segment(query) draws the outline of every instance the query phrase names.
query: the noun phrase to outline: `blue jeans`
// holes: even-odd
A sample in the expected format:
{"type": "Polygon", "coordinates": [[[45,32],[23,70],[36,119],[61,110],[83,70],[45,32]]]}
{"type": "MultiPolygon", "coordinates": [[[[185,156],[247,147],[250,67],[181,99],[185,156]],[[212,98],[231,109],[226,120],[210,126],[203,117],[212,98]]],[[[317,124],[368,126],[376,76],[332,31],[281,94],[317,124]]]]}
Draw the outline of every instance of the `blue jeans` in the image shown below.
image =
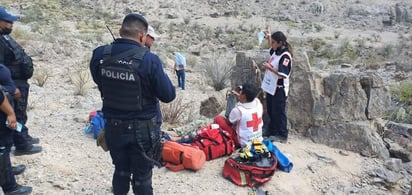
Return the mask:
{"type": "Polygon", "coordinates": [[[178,86],[182,88],[184,91],[185,87],[185,71],[184,69],[182,70],[177,70],[176,72],[178,79],[178,86]]]}
{"type": "Polygon", "coordinates": [[[105,137],[115,169],[112,182],[113,188],[113,193],[116,195],[125,195],[128,193],[131,183],[134,194],[149,195],[153,195],[152,180],[152,170],[155,164],[150,160],[154,158],[153,143],[157,141],[160,143],[160,128],[155,120],[147,121],[132,120],[130,121],[123,121],[112,119],[108,119],[105,128],[105,137]]]}

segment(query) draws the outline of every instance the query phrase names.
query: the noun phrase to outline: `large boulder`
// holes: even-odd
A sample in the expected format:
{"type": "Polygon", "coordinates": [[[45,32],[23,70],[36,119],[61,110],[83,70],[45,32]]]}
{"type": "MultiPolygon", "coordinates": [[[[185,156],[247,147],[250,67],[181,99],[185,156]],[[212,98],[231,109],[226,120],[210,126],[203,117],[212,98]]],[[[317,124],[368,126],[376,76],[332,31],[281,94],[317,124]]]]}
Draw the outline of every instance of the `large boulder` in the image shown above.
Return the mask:
{"type": "Polygon", "coordinates": [[[216,97],[212,96],[206,100],[202,101],[200,107],[200,114],[209,118],[213,118],[217,115],[222,111],[220,104],[216,97]]]}
{"type": "Polygon", "coordinates": [[[385,129],[383,136],[385,138],[385,142],[389,145],[389,150],[392,156],[400,159],[404,162],[411,162],[412,160],[412,125],[410,124],[405,124],[392,122],[388,122],[386,126],[387,129],[385,129]]]}
{"type": "Polygon", "coordinates": [[[335,121],[321,126],[308,128],[308,133],[310,137],[311,137],[313,141],[337,148],[353,151],[357,152],[365,156],[374,157],[380,157],[385,159],[389,158],[389,153],[382,140],[382,139],[376,130],[375,125],[368,121],[353,121],[349,122],[335,121]]]}
{"type": "MultiPolygon", "coordinates": [[[[290,90],[288,100],[287,112],[288,116],[289,128],[294,130],[302,134],[310,136],[313,141],[335,147],[358,152],[367,156],[377,156],[383,158],[388,158],[389,154],[379,133],[381,131],[376,123],[375,119],[383,118],[390,107],[390,98],[389,91],[383,83],[382,79],[377,73],[365,72],[352,68],[339,68],[332,70],[321,70],[310,65],[306,52],[302,51],[297,51],[294,56],[290,90]]],[[[259,80],[263,75],[256,74],[257,69],[256,64],[260,64],[269,58],[267,51],[261,51],[255,52],[253,58],[248,54],[239,52],[237,56],[236,66],[232,74],[232,86],[236,83],[241,83],[245,81],[255,82],[260,88],[259,80]]],[[[264,123],[268,119],[264,117],[264,123]]],[[[265,103],[264,98],[261,102],[265,103]]]]}

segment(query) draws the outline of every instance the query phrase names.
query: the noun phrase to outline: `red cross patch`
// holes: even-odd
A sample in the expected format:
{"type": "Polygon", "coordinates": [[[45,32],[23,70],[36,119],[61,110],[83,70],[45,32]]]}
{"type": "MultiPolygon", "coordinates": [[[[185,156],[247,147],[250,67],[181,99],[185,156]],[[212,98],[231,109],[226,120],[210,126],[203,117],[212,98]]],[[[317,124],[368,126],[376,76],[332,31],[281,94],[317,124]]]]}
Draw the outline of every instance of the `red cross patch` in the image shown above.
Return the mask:
{"type": "Polygon", "coordinates": [[[254,132],[258,130],[259,125],[262,121],[262,118],[258,118],[258,116],[256,112],[252,114],[252,119],[251,121],[247,121],[247,127],[253,127],[253,130],[254,132]]]}
{"type": "Polygon", "coordinates": [[[288,58],[285,58],[283,62],[284,67],[285,66],[289,66],[288,65],[290,61],[288,58]]]}

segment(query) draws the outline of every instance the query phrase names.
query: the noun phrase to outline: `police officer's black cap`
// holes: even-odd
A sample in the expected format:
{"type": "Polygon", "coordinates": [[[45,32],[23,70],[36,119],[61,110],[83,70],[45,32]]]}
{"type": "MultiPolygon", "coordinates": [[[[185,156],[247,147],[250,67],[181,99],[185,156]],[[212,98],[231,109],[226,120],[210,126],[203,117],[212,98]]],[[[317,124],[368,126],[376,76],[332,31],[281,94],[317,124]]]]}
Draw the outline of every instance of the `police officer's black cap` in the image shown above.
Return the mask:
{"type": "Polygon", "coordinates": [[[141,22],[142,22],[146,29],[147,27],[148,29],[148,23],[146,19],[141,15],[136,13],[131,13],[127,15],[126,16],[123,21],[123,23],[128,22],[139,20],[141,22]]]}

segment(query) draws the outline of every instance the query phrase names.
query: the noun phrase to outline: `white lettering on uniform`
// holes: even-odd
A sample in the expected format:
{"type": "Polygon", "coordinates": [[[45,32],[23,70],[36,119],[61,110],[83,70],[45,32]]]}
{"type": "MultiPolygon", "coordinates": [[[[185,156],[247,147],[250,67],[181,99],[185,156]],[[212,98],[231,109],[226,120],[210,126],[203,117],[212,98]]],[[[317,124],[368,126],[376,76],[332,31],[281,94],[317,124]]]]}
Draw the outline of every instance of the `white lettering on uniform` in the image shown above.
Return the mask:
{"type": "Polygon", "coordinates": [[[131,65],[132,64],[132,60],[131,60],[128,62],[123,60],[119,60],[116,62],[120,64],[124,64],[131,65]]]}
{"type": "Polygon", "coordinates": [[[102,67],[101,74],[101,75],[106,77],[116,79],[130,81],[135,81],[135,78],[133,74],[129,74],[129,72],[119,72],[111,70],[107,70],[103,68],[102,67]]]}

